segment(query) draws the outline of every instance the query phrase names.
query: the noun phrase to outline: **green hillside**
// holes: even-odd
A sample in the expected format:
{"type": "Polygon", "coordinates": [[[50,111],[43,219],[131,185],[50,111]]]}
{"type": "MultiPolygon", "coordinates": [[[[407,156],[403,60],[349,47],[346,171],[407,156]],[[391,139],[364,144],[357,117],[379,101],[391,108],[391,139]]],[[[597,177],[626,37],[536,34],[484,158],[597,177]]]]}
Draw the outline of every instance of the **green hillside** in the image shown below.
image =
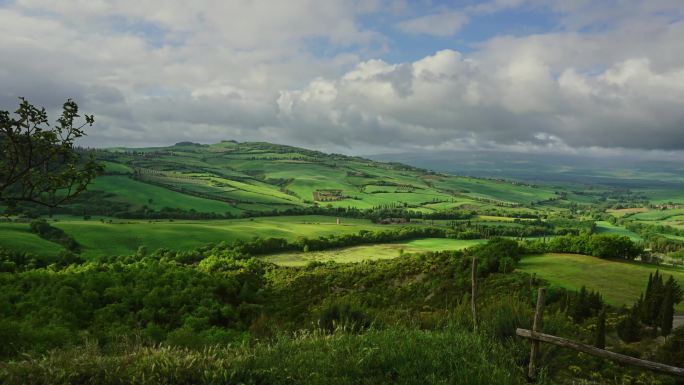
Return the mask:
{"type": "MultiPolygon", "coordinates": [[[[535,255],[524,257],[521,262],[518,270],[530,273],[535,273],[552,284],[571,290],[579,290],[583,285],[592,290],[599,291],[610,304],[617,306],[625,305],[630,306],[636,301],[644,290],[649,274],[655,273],[656,269],[660,269],[661,273],[666,277],[672,275],[680,284],[684,284],[684,270],[677,268],[671,268],[631,262],[602,259],[590,256],[570,254],[553,254],[535,255]]],[[[678,312],[684,311],[684,302],[675,307],[678,312]]]]}
{"type": "Polygon", "coordinates": [[[106,215],[117,214],[112,207],[124,212],[145,209],[158,211],[167,207],[204,213],[229,213],[233,215],[246,215],[259,212],[318,206],[366,209],[389,205],[428,213],[463,207],[482,207],[486,206],[515,207],[559,198],[554,188],[533,186],[494,180],[469,178],[440,174],[400,164],[378,162],[356,157],[324,153],[294,147],[264,143],[242,143],[226,141],[217,144],[207,145],[183,143],[168,147],[131,149],[119,148],[97,151],[97,157],[106,164],[106,172],[89,189],[89,194],[72,205],[88,215],[106,215]],[[84,202],[95,197],[117,205],[98,209],[84,202]]]}
{"type": "MultiPolygon", "coordinates": [[[[138,221],[132,220],[107,222],[75,220],[55,222],[53,225],[72,235],[82,248],[82,254],[87,257],[126,255],[134,254],[141,245],[152,251],[162,248],[177,250],[188,250],[211,243],[230,242],[237,240],[249,240],[256,236],[266,238],[272,237],[293,240],[299,237],[316,237],[337,234],[356,233],[361,230],[385,230],[388,226],[376,225],[362,219],[345,219],[338,225],[335,217],[315,216],[281,216],[244,219],[216,220],[180,220],[171,222],[167,221],[138,221]]],[[[40,239],[29,232],[28,235],[40,239]]]]}

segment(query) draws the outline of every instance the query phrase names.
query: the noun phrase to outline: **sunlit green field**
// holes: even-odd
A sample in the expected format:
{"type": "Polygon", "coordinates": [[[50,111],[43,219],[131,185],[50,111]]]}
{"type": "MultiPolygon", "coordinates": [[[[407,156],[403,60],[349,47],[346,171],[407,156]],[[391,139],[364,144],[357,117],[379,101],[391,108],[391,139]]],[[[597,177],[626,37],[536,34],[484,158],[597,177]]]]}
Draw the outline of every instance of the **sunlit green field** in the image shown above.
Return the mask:
{"type": "Polygon", "coordinates": [[[431,251],[456,250],[462,249],[486,242],[485,240],[461,240],[438,238],[428,238],[402,242],[358,246],[340,249],[310,252],[283,253],[271,255],[264,257],[265,260],[284,266],[302,266],[314,261],[321,262],[332,261],[342,263],[358,262],[364,260],[387,259],[399,257],[404,253],[415,253],[431,251]]]}
{"type": "Polygon", "coordinates": [[[659,221],[668,219],[677,216],[684,215],[684,209],[670,209],[668,210],[652,210],[647,212],[639,213],[633,215],[629,218],[644,221],[659,221]]]}
{"type": "Polygon", "coordinates": [[[240,212],[227,203],[219,201],[202,198],[180,193],[161,187],[137,181],[122,175],[114,175],[110,176],[103,176],[96,179],[88,189],[94,191],[104,191],[115,195],[115,200],[126,202],[137,208],[144,206],[157,210],[167,207],[177,208],[187,210],[193,209],[200,212],[215,212],[219,213],[232,212],[240,212]]]}
{"type": "Polygon", "coordinates": [[[621,235],[629,237],[632,241],[639,241],[643,239],[637,234],[623,227],[614,225],[609,222],[605,221],[596,221],[597,229],[597,233],[604,233],[621,235]]]}
{"type": "Polygon", "coordinates": [[[238,239],[250,239],[254,237],[274,237],[294,240],[299,237],[315,237],[336,234],[356,233],[361,230],[387,230],[394,226],[372,224],[369,220],[341,218],[341,224],[337,226],[335,217],[317,216],[281,216],[246,219],[224,220],[204,220],[146,221],[122,220],[111,223],[94,220],[84,221],[62,221],[52,223],[74,237],[81,246],[82,254],[87,257],[95,257],[109,255],[128,255],[133,253],[141,246],[146,246],[151,252],[161,247],[176,250],[187,250],[211,243],[228,242],[238,239]]]}
{"type": "Polygon", "coordinates": [[[0,223],[0,248],[38,255],[45,255],[49,256],[56,255],[65,249],[62,246],[45,240],[29,230],[29,224],[25,223],[0,223]]]}
{"type": "MultiPolygon", "coordinates": [[[[553,285],[573,290],[578,290],[583,286],[601,293],[608,303],[618,306],[624,305],[631,306],[645,289],[649,274],[655,272],[658,267],[639,263],[607,260],[589,256],[570,254],[543,254],[523,257],[518,270],[530,273],[536,273],[538,277],[547,280],[553,285]]],[[[677,279],[680,285],[684,285],[684,269],[662,268],[660,270],[666,278],[672,275],[677,279]]],[[[684,312],[684,303],[680,303],[675,309],[679,312],[684,312]]]]}

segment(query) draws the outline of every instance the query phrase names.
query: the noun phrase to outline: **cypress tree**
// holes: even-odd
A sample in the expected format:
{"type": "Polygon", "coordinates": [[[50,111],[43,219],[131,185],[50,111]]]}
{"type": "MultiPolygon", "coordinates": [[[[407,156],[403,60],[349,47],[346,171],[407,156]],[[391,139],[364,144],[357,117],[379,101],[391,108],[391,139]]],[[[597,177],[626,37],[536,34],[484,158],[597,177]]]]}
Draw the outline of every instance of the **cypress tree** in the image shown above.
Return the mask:
{"type": "Polygon", "coordinates": [[[673,326],[674,305],[673,300],[673,293],[671,288],[668,286],[664,298],[662,302],[659,316],[660,320],[661,335],[666,336],[670,334],[672,330],[673,326]]]}
{"type": "Polygon", "coordinates": [[[579,293],[575,296],[575,300],[573,306],[572,318],[576,322],[581,322],[585,317],[586,311],[587,313],[588,303],[587,299],[588,294],[585,286],[582,286],[579,293]]]}
{"type": "Polygon", "coordinates": [[[677,282],[673,277],[672,274],[665,284],[665,288],[669,290],[671,290],[672,300],[673,304],[675,305],[679,304],[682,300],[684,295],[680,286],[677,282]]]}
{"type": "Polygon", "coordinates": [[[597,321],[597,326],[595,340],[595,347],[601,349],[605,349],[605,328],[606,318],[605,309],[602,309],[599,314],[597,321]]]}
{"type": "Polygon", "coordinates": [[[634,342],[640,340],[641,328],[639,322],[639,312],[637,308],[633,307],[627,316],[620,323],[617,330],[620,337],[623,341],[628,342],[634,342]]]}
{"type": "Polygon", "coordinates": [[[650,316],[652,312],[652,301],[651,303],[652,296],[653,278],[653,274],[649,272],[649,276],[647,284],[645,293],[643,293],[638,303],[641,317],[641,321],[645,324],[649,324],[650,316]]]}

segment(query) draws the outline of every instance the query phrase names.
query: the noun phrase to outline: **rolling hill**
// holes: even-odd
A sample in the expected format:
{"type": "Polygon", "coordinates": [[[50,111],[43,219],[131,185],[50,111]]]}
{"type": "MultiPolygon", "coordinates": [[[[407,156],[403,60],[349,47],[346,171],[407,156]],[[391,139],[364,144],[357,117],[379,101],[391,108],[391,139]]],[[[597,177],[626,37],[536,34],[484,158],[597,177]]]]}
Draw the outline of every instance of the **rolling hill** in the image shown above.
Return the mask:
{"type": "Polygon", "coordinates": [[[96,151],[97,157],[105,163],[106,171],[89,189],[89,194],[71,206],[80,208],[88,215],[101,215],[86,201],[96,199],[101,207],[103,201],[112,202],[107,207],[110,211],[115,207],[127,211],[143,209],[160,210],[166,207],[184,210],[239,215],[314,206],[321,206],[366,209],[381,206],[391,206],[426,212],[434,212],[456,208],[481,207],[518,207],[559,199],[558,193],[552,188],[496,180],[462,177],[438,173],[397,163],[387,163],[337,154],[328,154],[294,147],[264,143],[239,143],[232,140],[210,145],[204,145],[187,142],[168,147],[146,148],[116,148],[96,151]]]}

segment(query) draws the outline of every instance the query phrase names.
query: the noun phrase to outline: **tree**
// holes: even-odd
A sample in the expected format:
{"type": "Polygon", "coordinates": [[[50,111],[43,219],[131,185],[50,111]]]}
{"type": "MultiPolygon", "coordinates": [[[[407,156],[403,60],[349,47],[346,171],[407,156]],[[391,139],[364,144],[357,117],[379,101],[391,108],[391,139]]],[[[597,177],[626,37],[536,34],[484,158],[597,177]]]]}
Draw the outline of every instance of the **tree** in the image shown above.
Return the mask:
{"type": "Polygon", "coordinates": [[[639,311],[636,306],[631,309],[627,315],[619,324],[617,330],[620,337],[623,341],[628,342],[634,342],[638,341],[641,337],[641,326],[639,322],[639,311]]]}
{"type": "Polygon", "coordinates": [[[92,156],[85,160],[74,147],[74,142],[85,135],[84,127],[94,125],[94,116],[84,115],[84,122],[79,123],[78,105],[70,99],[63,104],[63,111],[54,126],[50,126],[45,109],[33,106],[25,98],[20,98],[20,105],[13,118],[8,111],[0,111],[0,204],[15,206],[21,202],[30,202],[50,207],[54,207],[74,197],[85,190],[90,181],[103,171],[103,166],[97,163],[92,156]]]}
{"type": "Polygon", "coordinates": [[[601,349],[605,349],[605,338],[606,318],[605,309],[602,309],[598,316],[595,343],[595,347],[601,349]]]}
{"type": "Polygon", "coordinates": [[[672,275],[663,286],[664,295],[659,312],[659,323],[661,330],[661,335],[666,336],[672,332],[673,324],[674,308],[682,299],[682,290],[678,283],[674,279],[672,275]]]}
{"type": "Polygon", "coordinates": [[[661,335],[666,336],[670,334],[672,330],[673,326],[674,305],[673,300],[673,294],[671,290],[667,290],[661,306],[659,317],[661,331],[661,335]]]}

